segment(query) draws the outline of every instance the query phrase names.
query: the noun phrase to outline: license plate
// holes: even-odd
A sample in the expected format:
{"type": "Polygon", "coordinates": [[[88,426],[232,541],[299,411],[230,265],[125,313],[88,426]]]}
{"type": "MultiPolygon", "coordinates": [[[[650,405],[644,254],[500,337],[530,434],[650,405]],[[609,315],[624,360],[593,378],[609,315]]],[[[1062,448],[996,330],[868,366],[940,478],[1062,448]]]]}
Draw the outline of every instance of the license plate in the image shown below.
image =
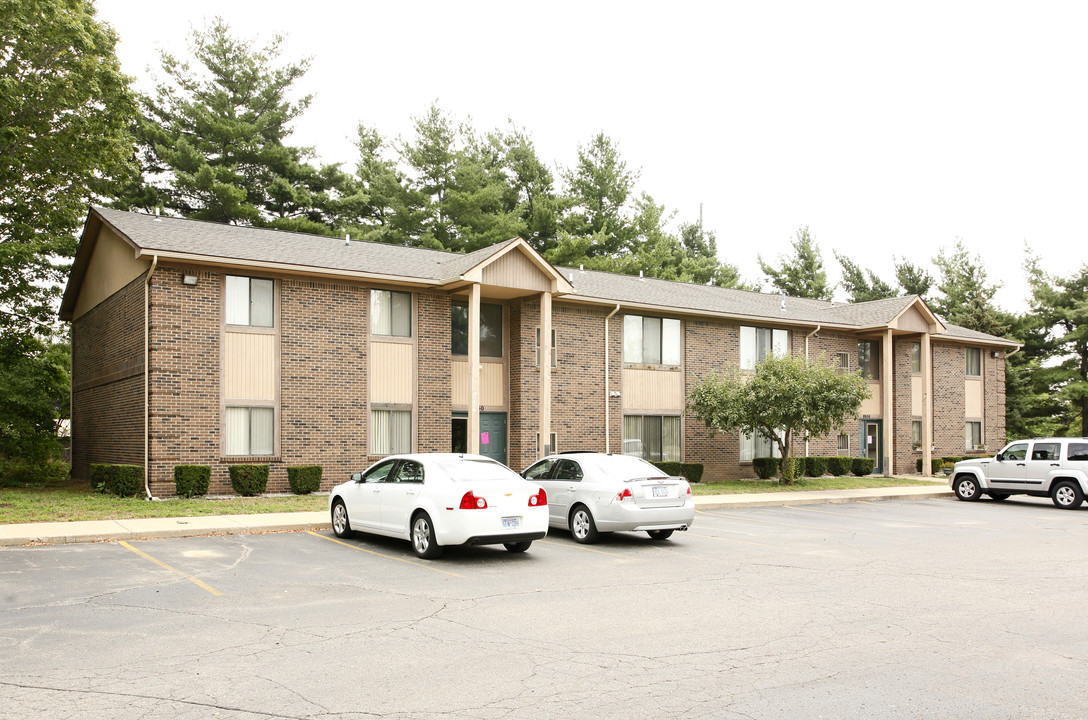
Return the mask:
{"type": "Polygon", "coordinates": [[[653,486],[653,497],[668,497],[668,490],[667,486],[653,486]]]}
{"type": "Polygon", "coordinates": [[[520,527],[520,517],[505,517],[501,519],[503,528],[516,528],[520,527]]]}

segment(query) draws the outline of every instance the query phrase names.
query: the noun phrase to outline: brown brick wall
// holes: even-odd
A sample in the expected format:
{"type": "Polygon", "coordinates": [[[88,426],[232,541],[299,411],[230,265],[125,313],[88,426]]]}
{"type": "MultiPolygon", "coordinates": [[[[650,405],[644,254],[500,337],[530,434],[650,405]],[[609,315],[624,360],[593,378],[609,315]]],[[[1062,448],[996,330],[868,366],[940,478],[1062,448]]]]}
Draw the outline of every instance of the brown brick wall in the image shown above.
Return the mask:
{"type": "Polygon", "coordinates": [[[75,320],[72,325],[72,476],[81,480],[88,480],[90,463],[119,463],[144,465],[144,276],[140,276],[103,302],[75,320]]]}
{"type": "Polygon", "coordinates": [[[965,354],[963,346],[933,342],[932,346],[933,354],[933,375],[934,457],[963,455],[965,451],[964,419],[965,397],[965,354]]]}
{"type": "Polygon", "coordinates": [[[985,417],[983,427],[983,441],[986,445],[988,453],[995,454],[1006,444],[1006,421],[1005,410],[1006,406],[1005,351],[997,351],[998,358],[992,358],[990,349],[983,348],[982,357],[983,361],[984,407],[985,417]]]}
{"type": "Polygon", "coordinates": [[[449,452],[451,448],[452,389],[451,378],[451,334],[450,297],[444,294],[420,292],[416,296],[418,309],[417,358],[417,401],[418,417],[416,421],[417,449],[421,452],[449,452]]]}

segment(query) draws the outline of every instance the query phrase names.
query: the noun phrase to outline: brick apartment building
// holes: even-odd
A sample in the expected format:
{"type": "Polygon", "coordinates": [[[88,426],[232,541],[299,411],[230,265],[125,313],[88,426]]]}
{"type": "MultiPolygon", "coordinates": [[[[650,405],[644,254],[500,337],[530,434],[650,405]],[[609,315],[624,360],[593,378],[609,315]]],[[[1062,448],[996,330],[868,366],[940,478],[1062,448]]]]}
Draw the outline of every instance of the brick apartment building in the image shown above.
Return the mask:
{"type": "Polygon", "coordinates": [[[808,454],[870,456],[883,473],[914,472],[916,458],[957,454],[1005,442],[1005,356],[1017,343],[943,323],[918,296],[845,304],[554,267],[521,239],[512,239],[468,255],[91,208],[61,307],[61,318],[72,322],[72,474],[86,479],[91,462],[144,464],[153,495],[173,495],[173,466],[183,463],[212,466],[212,492],[229,492],[228,464],[255,461],[271,465],[269,492],[287,491],[286,466],[322,464],[326,488],[389,452],[479,451],[521,470],[549,448],[628,452],[654,459],[705,463],[707,479],[752,476],[751,459],[772,453],[765,439],[712,433],[684,412],[686,393],[701,376],[714,369],[750,369],[769,353],[793,352],[865,374],[873,391],[855,420],[829,435],[799,445],[808,454]]]}

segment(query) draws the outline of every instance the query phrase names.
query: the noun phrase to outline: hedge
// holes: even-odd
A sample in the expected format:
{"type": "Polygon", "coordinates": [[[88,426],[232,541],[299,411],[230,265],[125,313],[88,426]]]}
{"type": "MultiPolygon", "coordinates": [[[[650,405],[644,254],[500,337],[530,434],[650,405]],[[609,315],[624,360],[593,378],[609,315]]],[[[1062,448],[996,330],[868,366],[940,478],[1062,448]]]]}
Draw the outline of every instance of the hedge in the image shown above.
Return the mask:
{"type": "Polygon", "coordinates": [[[827,472],[835,476],[842,476],[852,472],[852,458],[839,456],[834,456],[826,459],[827,472]]]}
{"type": "Polygon", "coordinates": [[[254,496],[264,493],[267,487],[269,471],[269,465],[258,465],[238,464],[229,466],[229,471],[232,487],[236,493],[245,496],[254,496]]]}
{"type": "MultiPolygon", "coordinates": [[[[931,457],[931,474],[935,474],[939,473],[942,465],[942,458],[931,457]]],[[[915,463],[917,472],[922,473],[922,458],[917,458],[915,463]]]]}
{"type": "Polygon", "coordinates": [[[873,471],[875,462],[874,458],[860,458],[853,458],[851,467],[852,471],[855,476],[863,476],[871,474],[873,471]]]}
{"type": "Polygon", "coordinates": [[[805,476],[810,477],[819,477],[823,475],[827,472],[827,458],[814,456],[804,457],[805,467],[805,476]]]}
{"type": "Polygon", "coordinates": [[[295,466],[287,468],[288,481],[292,492],[298,495],[302,495],[309,494],[319,489],[322,477],[322,466],[318,465],[307,465],[303,466],[295,466]]]}
{"type": "Polygon", "coordinates": [[[204,465],[179,465],[174,467],[174,478],[177,496],[188,498],[196,496],[202,496],[207,494],[210,484],[211,467],[204,465]]]}
{"type": "Polygon", "coordinates": [[[696,483],[700,482],[704,472],[704,465],[701,463],[683,463],[671,461],[654,462],[653,465],[670,476],[680,476],[686,478],[689,483],[696,483]]]}
{"type": "Polygon", "coordinates": [[[762,458],[754,458],[752,462],[754,470],[760,479],[769,479],[775,475],[779,469],[780,459],[772,457],[766,457],[762,458]]]}
{"type": "Polygon", "coordinates": [[[131,497],[137,495],[143,488],[143,466],[126,464],[90,464],[90,482],[92,487],[106,493],[113,494],[123,497],[131,497]]]}

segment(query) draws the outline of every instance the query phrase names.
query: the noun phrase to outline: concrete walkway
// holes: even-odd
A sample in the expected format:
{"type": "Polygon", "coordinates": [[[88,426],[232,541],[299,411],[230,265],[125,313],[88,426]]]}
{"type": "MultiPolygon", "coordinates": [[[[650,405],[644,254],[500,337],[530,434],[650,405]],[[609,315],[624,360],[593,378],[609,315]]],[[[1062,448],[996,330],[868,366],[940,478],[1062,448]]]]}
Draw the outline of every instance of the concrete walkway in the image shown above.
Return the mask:
{"type": "MultiPolygon", "coordinates": [[[[326,530],[331,527],[327,511],[165,518],[10,524],[0,524],[0,546],[39,545],[122,540],[307,530],[326,530]]],[[[881,500],[953,497],[947,484],[871,489],[786,492],[695,496],[696,510],[881,500]]]]}

